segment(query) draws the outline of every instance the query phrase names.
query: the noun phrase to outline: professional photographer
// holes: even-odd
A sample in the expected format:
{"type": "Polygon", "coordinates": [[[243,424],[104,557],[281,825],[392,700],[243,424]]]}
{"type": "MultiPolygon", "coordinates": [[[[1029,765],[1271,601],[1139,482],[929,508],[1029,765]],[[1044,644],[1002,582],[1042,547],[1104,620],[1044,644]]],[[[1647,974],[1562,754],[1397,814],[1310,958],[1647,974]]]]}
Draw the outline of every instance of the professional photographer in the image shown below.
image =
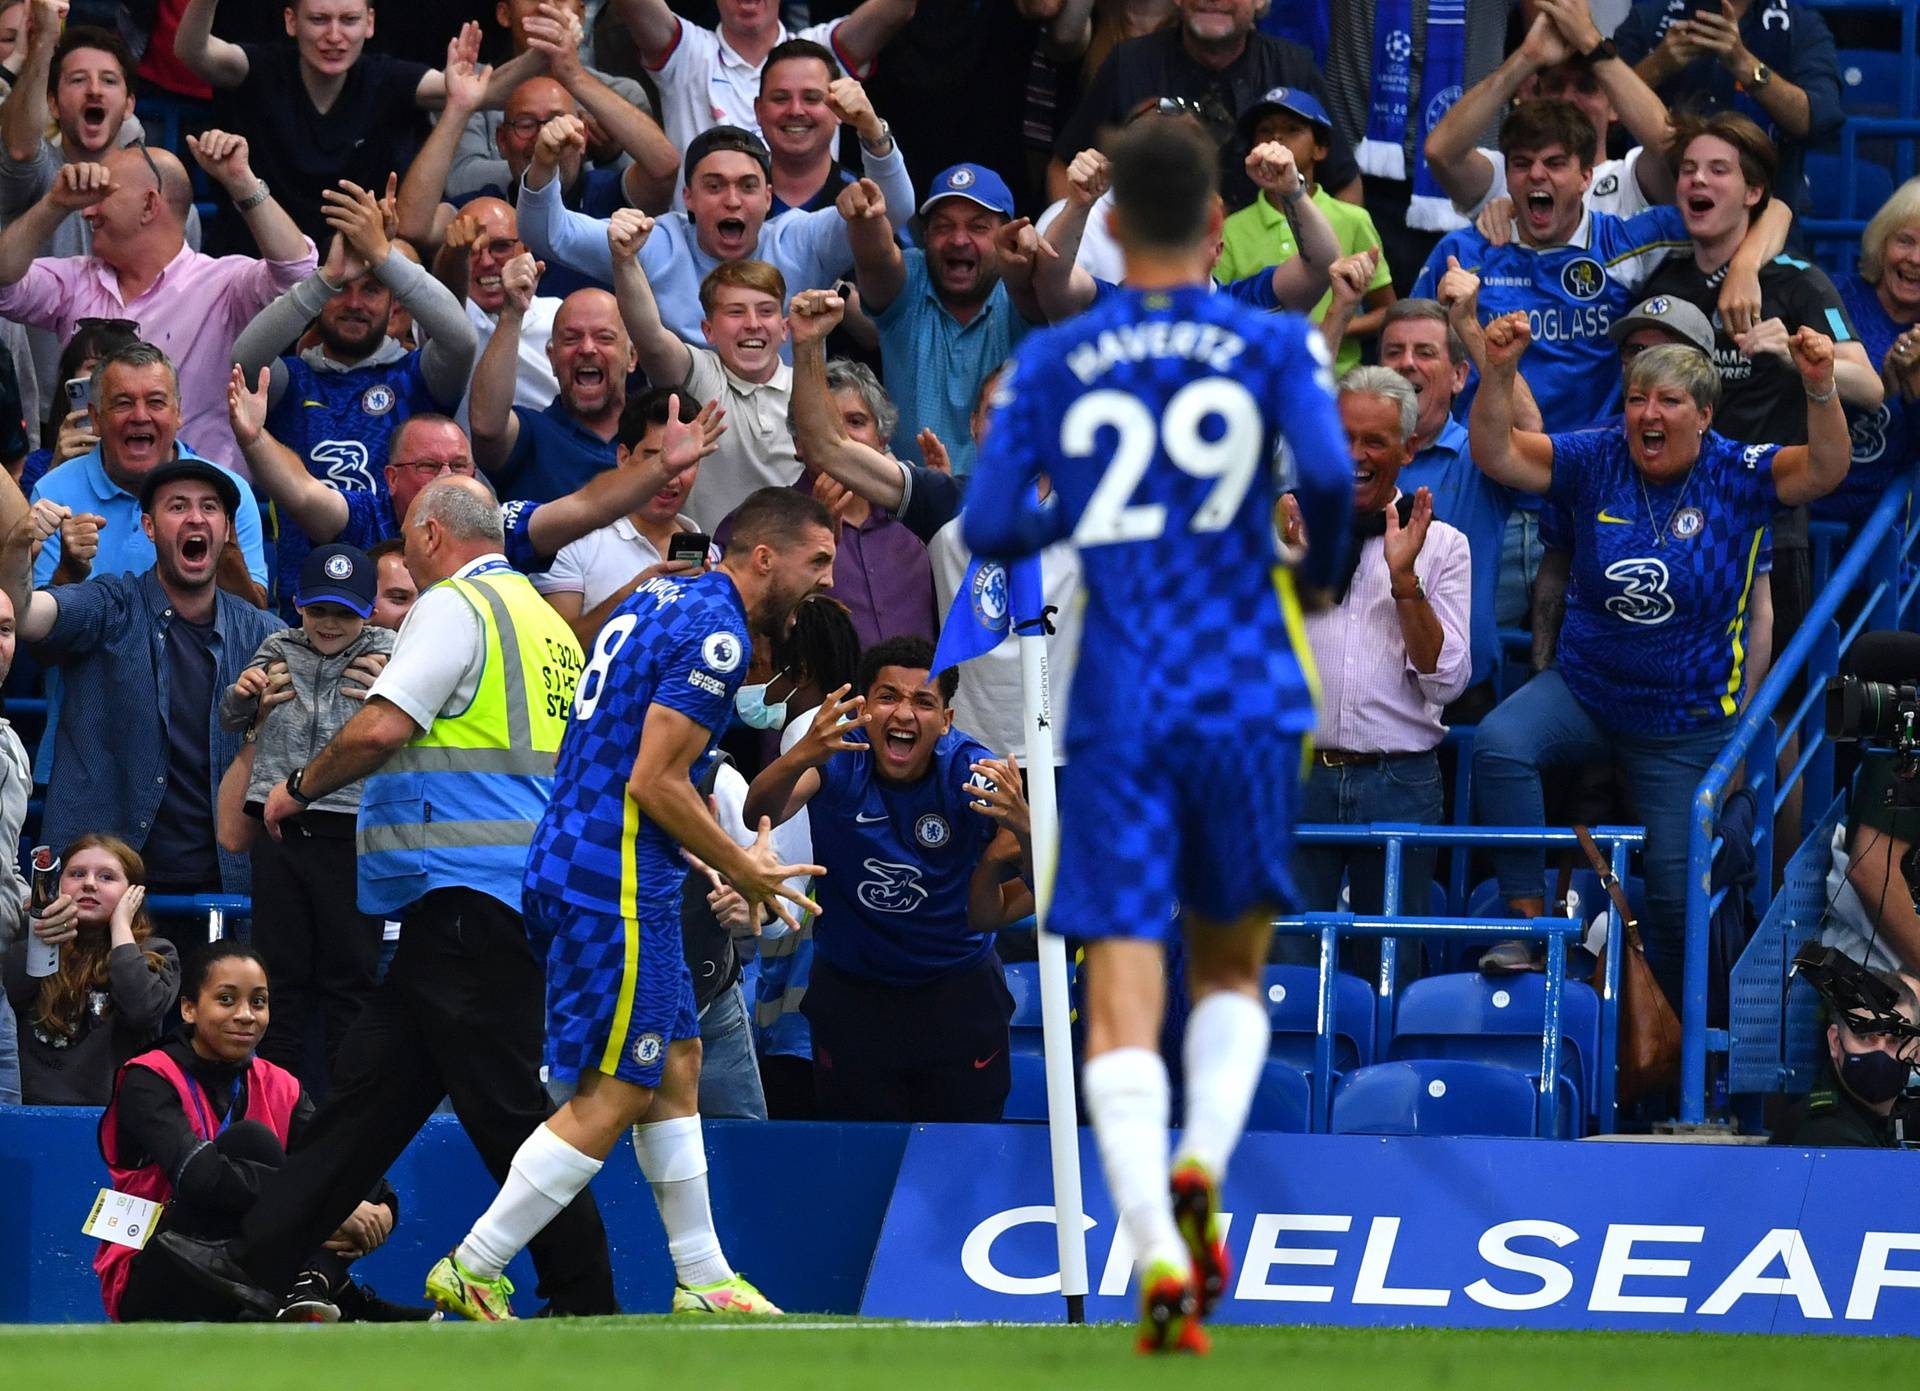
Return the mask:
{"type": "Polygon", "coordinates": [[[1828,734],[1837,741],[1862,740],[1859,768],[1845,820],[1835,828],[1827,885],[1828,913],[1822,926],[1821,943],[1878,972],[1920,971],[1920,911],[1916,911],[1914,886],[1920,883],[1920,862],[1914,853],[1920,842],[1920,748],[1900,747],[1912,734],[1914,681],[1920,677],[1920,636],[1901,633],[1868,633],[1857,642],[1848,664],[1853,675],[1832,682],[1828,699],[1828,734]]]}
{"type": "MultiPolygon", "coordinates": [[[[1830,999],[1825,1012],[1829,1020],[1825,1033],[1827,1060],[1818,1084],[1775,1131],[1772,1143],[1805,1147],[1901,1147],[1904,1142],[1902,1120],[1894,1114],[1911,1076],[1911,1055],[1918,1042],[1910,1032],[1855,1032],[1860,1021],[1834,1008],[1830,999]]],[[[1920,1018],[1920,1004],[1909,981],[1893,971],[1866,972],[1896,996],[1892,1008],[1910,1025],[1920,1018]]]]}

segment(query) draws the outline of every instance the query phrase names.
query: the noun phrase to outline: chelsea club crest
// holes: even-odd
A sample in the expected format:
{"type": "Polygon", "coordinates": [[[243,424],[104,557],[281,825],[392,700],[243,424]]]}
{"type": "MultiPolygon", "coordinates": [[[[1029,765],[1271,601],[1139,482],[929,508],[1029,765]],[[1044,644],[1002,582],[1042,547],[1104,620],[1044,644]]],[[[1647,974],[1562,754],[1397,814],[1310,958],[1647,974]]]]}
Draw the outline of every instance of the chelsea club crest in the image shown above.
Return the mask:
{"type": "Polygon", "coordinates": [[[951,829],[947,821],[939,814],[929,813],[919,818],[915,825],[914,833],[916,841],[925,849],[937,849],[947,843],[951,836],[951,829]]]}
{"type": "Polygon", "coordinates": [[[362,410],[367,414],[376,416],[385,414],[392,410],[397,401],[393,388],[383,383],[376,383],[368,388],[363,394],[361,401],[362,410]]]}

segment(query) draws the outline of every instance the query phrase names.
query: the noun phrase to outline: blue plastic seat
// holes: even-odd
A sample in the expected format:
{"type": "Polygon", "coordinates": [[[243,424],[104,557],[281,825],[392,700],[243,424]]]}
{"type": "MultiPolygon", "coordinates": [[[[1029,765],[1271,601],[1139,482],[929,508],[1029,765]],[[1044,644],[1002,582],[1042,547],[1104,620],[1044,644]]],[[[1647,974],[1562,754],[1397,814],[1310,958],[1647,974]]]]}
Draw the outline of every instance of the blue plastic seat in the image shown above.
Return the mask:
{"type": "MultiPolygon", "coordinates": [[[[1319,968],[1300,965],[1270,965],[1265,968],[1264,985],[1275,1056],[1308,1067],[1312,1066],[1317,1029],[1319,968]]],[[[1374,1060],[1374,1001],[1372,987],[1362,978],[1344,972],[1335,974],[1333,1022],[1334,1045],[1333,1066],[1342,1071],[1374,1060]]]]}
{"type": "Polygon", "coordinates": [[[1869,220],[1894,192],[1895,177],[1887,167],[1869,158],[1857,158],[1851,163],[1854,174],[1854,195],[1850,203],[1846,196],[1848,162],[1837,154],[1810,152],[1805,156],[1804,173],[1809,191],[1809,207],[1818,210],[1819,217],[1869,220]]]}
{"type": "MultiPolygon", "coordinates": [[[[1386,1055],[1394,1059],[1449,1059],[1493,1063],[1538,1079],[1545,1017],[1545,977],[1538,973],[1489,978],[1472,971],[1431,977],[1410,984],[1397,1002],[1394,1035],[1386,1055]]],[[[1596,992],[1583,982],[1568,980],[1563,991],[1561,1084],[1564,1133],[1574,1137],[1584,1132],[1585,1104],[1597,1096],[1599,1058],[1599,1000],[1596,992]]]]}
{"type": "Polygon", "coordinates": [[[1044,1121],[1047,1117],[1047,1102],[1044,1058],[1037,1050],[1031,1052],[1011,1051],[1009,1058],[1011,1069],[1011,1086],[1002,1117],[1009,1121],[1044,1121]]]}
{"type": "Polygon", "coordinates": [[[1332,1099],[1331,1131],[1345,1134],[1532,1137],[1536,1132],[1535,1090],[1524,1074],[1495,1064],[1454,1060],[1419,1059],[1388,1062],[1360,1068],[1343,1078],[1332,1099]]]}
{"type": "Polygon", "coordinates": [[[1269,1058],[1265,1065],[1249,1111],[1247,1129],[1292,1133],[1306,1133],[1310,1130],[1311,1094],[1309,1083],[1299,1070],[1282,1060],[1269,1058]]]}
{"type": "Polygon", "coordinates": [[[1849,115],[1893,117],[1899,115],[1902,56],[1896,52],[1866,49],[1842,49],[1837,52],[1842,108],[1849,115]]]}
{"type": "Polygon", "coordinates": [[[1017,962],[1007,964],[1003,967],[1006,984],[1014,1002],[1014,1009],[1009,1026],[1015,1030],[1040,1030],[1042,1026],[1042,1010],[1038,962],[1017,962]]]}

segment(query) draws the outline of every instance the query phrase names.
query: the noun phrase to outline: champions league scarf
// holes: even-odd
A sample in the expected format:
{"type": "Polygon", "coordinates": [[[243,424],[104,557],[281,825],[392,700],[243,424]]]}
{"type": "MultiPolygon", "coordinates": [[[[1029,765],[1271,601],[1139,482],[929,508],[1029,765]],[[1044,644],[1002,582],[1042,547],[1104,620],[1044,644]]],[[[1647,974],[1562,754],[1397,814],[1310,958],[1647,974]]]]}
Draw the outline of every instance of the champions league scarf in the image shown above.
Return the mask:
{"type": "Polygon", "coordinates": [[[1405,150],[1410,130],[1414,152],[1408,226],[1442,232],[1464,225],[1427,167],[1423,149],[1429,133],[1462,94],[1465,71],[1466,0],[1426,0],[1425,45],[1419,81],[1420,109],[1415,113],[1413,0],[1380,0],[1375,13],[1374,46],[1368,126],[1355,157],[1363,173],[1404,182],[1409,179],[1405,150]]]}

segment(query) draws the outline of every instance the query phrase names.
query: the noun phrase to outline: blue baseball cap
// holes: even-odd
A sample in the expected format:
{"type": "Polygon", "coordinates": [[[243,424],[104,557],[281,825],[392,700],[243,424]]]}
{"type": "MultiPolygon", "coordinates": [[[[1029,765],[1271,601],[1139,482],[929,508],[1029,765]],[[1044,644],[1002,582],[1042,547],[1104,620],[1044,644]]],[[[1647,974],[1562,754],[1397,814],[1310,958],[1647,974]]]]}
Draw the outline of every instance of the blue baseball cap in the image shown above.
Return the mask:
{"type": "Polygon", "coordinates": [[[1266,91],[1242,112],[1239,123],[1241,134],[1250,139],[1261,117],[1272,111],[1285,111],[1307,121],[1324,137],[1331,134],[1332,122],[1324,106],[1309,92],[1299,88],[1275,87],[1266,91]]]}
{"type": "Polygon", "coordinates": [[[1011,218],[1014,212],[1014,201],[1008,186],[998,174],[981,164],[961,163],[944,170],[935,179],[929,193],[918,209],[922,216],[926,215],[934,204],[948,197],[961,197],[999,214],[1011,218]]]}
{"type": "Polygon", "coordinates": [[[376,596],[375,565],[362,550],[344,543],[317,547],[309,553],[302,566],[299,586],[293,602],[298,609],[323,601],[343,605],[363,618],[370,616],[376,596]]]}

